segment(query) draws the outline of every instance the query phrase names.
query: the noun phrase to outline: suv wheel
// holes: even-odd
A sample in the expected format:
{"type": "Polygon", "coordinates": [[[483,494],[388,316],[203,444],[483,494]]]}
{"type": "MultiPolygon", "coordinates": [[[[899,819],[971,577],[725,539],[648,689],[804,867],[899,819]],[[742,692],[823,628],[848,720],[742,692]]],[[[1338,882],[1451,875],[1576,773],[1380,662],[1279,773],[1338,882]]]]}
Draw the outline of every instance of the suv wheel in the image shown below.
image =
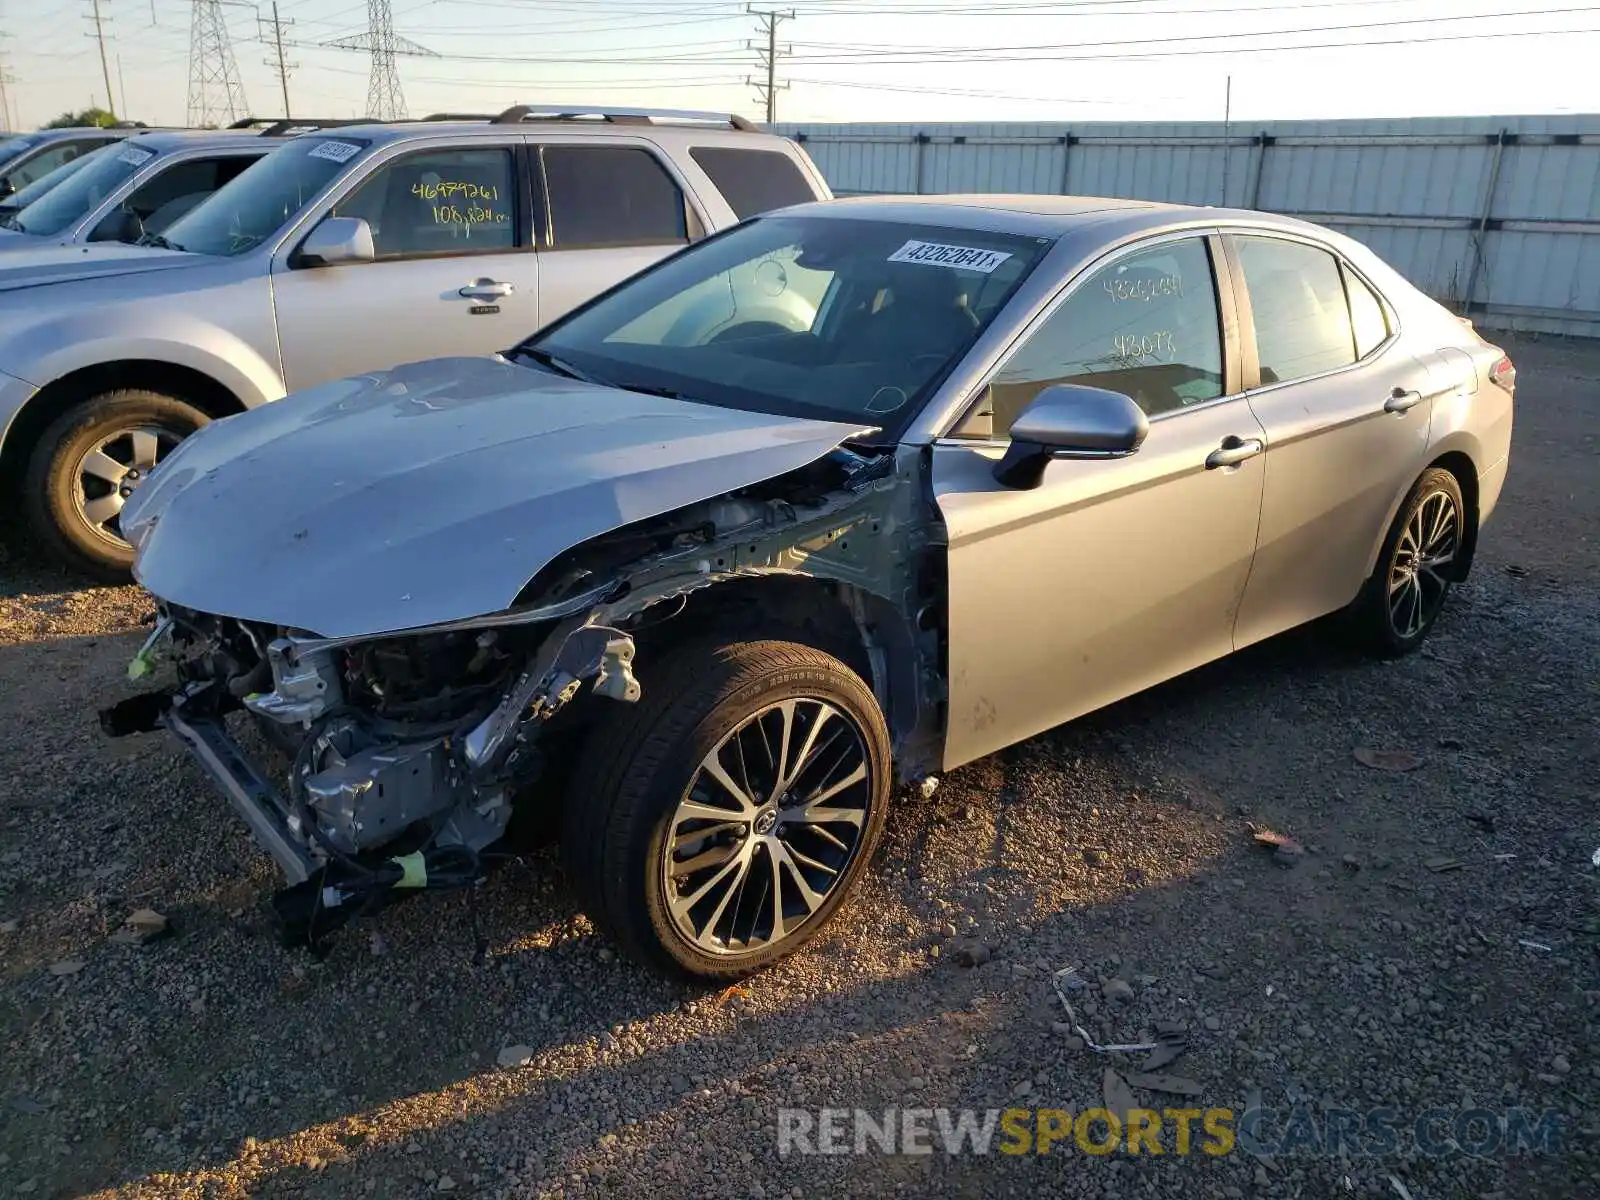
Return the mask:
{"type": "Polygon", "coordinates": [[[171,397],[139,388],[103,393],[71,408],[46,429],[32,452],[25,485],[27,510],[35,535],[55,557],[94,576],[113,582],[126,582],[134,551],[121,537],[117,523],[125,501],[154,468],[183,439],[210,419],[197,408],[171,397]]]}
{"type": "Polygon", "coordinates": [[[567,795],[563,839],[567,867],[589,914],[633,956],[651,966],[710,979],[737,979],[767,966],[815,937],[851,891],[869,860],[884,824],[892,770],[888,732],[873,693],[849,667],[818,649],[780,640],[685,646],[657,663],[638,703],[606,712],[583,749],[567,795]]]}

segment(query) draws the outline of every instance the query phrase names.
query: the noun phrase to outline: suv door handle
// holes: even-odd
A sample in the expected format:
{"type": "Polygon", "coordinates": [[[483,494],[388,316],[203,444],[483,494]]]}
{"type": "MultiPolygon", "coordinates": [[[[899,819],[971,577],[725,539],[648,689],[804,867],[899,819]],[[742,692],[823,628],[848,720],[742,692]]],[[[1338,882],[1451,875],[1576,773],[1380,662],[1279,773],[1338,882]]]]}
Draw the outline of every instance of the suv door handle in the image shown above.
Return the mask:
{"type": "Polygon", "coordinates": [[[512,294],[515,290],[513,283],[481,278],[470,284],[460,288],[458,294],[464,298],[481,301],[490,301],[512,294]]]}
{"type": "Polygon", "coordinates": [[[1206,457],[1205,466],[1208,470],[1237,465],[1263,452],[1264,444],[1260,438],[1244,439],[1231,435],[1224,439],[1220,447],[1206,457]]]}
{"type": "Polygon", "coordinates": [[[1395,387],[1385,402],[1384,411],[1388,413],[1401,414],[1420,403],[1424,398],[1421,392],[1417,390],[1409,390],[1399,387],[1395,387]]]}

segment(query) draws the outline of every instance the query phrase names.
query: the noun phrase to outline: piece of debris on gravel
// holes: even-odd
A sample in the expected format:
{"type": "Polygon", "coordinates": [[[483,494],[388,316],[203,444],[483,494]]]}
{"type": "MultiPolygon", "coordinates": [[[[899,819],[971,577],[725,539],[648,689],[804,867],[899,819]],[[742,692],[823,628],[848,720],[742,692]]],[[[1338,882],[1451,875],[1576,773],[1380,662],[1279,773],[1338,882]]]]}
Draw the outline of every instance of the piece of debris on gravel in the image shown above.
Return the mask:
{"type": "MultiPolygon", "coordinates": [[[[489,951],[479,966],[466,904],[413,900],[338,933],[322,961],[279,947],[265,914],[277,872],[191,759],[164,736],[103,739],[94,711],[123,694],[150,602],[135,588],[87,588],[14,555],[0,575],[0,972],[0,1196],[314,1200],[411,1200],[448,1193],[479,1198],[1059,1196],[1067,1200],[1394,1197],[1391,1174],[1418,1200],[1600,1196],[1599,866],[1594,784],[1600,777],[1600,485],[1592,440],[1600,348],[1548,337],[1508,345],[1519,370],[1516,446],[1501,504],[1422,653],[1384,664],[1357,659],[1321,627],[1292,632],[942,778],[932,801],[897,803],[861,890],[813,945],[718,1005],[719,988],[665,981],[631,965],[578,912],[551,852],[491,877],[474,901],[489,951]],[[1039,1155],[979,1154],[856,1152],[851,1119],[835,1154],[778,1153],[782,1122],[808,1115],[815,1150],[825,1110],[935,1114],[1021,1107],[1077,1114],[1106,1105],[1105,1067],[1123,1080],[1112,1103],[1145,1109],[1257,1110],[1260,1135],[1208,1155],[1199,1120],[1186,1156],[1163,1121],[1163,1154],[1084,1154],[1073,1135],[1039,1155]],[[1476,1111],[1559,1124],[1560,1153],[1426,1153],[1416,1145],[1418,1119],[1476,1111]],[[1330,1153],[1329,1118],[1395,1113],[1393,1148],[1330,1153]],[[1271,871],[1239,826],[1245,816],[1316,848],[1294,871],[1271,871]],[[148,906],[171,918],[182,934],[143,951],[105,944],[130,913],[148,906]],[[1351,747],[1428,748],[1460,738],[1406,773],[1366,768],[1351,747]],[[1320,1142],[1274,1154],[1295,1104],[1320,1142]],[[1170,1070],[1202,1089],[1197,1097],[1128,1082],[1170,1070]],[[1098,981],[1127,981],[1135,1001],[1108,1001],[1098,981]],[[947,966],[970,945],[989,965],[947,966]],[[1436,874],[1421,865],[1437,857],[1465,864],[1436,874]],[[1145,1051],[1095,1053],[1124,1039],[1145,1051]]],[[[1129,596],[1129,621],[1164,619],[1129,596]]]]}

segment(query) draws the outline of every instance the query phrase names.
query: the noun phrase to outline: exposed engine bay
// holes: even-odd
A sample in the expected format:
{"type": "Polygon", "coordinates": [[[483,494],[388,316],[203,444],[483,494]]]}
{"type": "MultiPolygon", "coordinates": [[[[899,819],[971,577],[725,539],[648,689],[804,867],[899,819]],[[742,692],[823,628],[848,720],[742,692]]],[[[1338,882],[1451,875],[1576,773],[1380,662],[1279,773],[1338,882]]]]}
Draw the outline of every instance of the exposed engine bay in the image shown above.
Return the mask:
{"type": "Polygon", "coordinates": [[[772,575],[805,575],[887,596],[911,587],[905,539],[886,537],[907,490],[897,486],[894,456],[840,450],[800,471],[590,540],[549,562],[507,611],[378,636],[323,638],[301,630],[191,610],[158,598],[157,628],[129,669],[134,677],[171,666],[173,684],[102,711],[102,726],[114,736],[164,726],[191,751],[277,861],[291,885],[274,899],[286,943],[313,943],[351,916],[415,890],[469,887],[509,855],[500,848],[514,812],[549,766],[548,723],[571,705],[636,701],[644,685],[634,676],[635,639],[643,630],[670,627],[697,594],[721,582],[772,575]],[[272,783],[241,748],[237,732],[250,723],[289,760],[272,783]]]}

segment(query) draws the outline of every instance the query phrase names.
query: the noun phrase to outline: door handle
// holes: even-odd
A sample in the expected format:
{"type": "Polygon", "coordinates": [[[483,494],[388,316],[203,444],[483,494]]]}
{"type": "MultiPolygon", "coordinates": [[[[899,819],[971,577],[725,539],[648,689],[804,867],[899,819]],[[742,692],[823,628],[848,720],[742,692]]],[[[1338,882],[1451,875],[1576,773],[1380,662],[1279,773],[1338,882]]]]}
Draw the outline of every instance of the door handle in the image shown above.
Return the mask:
{"type": "Polygon", "coordinates": [[[1421,402],[1424,398],[1420,391],[1395,387],[1383,405],[1385,413],[1402,414],[1421,402]]]}
{"type": "Polygon", "coordinates": [[[487,302],[510,295],[515,291],[513,283],[484,278],[480,278],[470,284],[460,288],[458,294],[464,298],[487,302]]]}
{"type": "Polygon", "coordinates": [[[1224,439],[1220,447],[1206,457],[1205,466],[1208,470],[1237,465],[1263,452],[1264,444],[1260,438],[1243,439],[1231,435],[1224,439]]]}

